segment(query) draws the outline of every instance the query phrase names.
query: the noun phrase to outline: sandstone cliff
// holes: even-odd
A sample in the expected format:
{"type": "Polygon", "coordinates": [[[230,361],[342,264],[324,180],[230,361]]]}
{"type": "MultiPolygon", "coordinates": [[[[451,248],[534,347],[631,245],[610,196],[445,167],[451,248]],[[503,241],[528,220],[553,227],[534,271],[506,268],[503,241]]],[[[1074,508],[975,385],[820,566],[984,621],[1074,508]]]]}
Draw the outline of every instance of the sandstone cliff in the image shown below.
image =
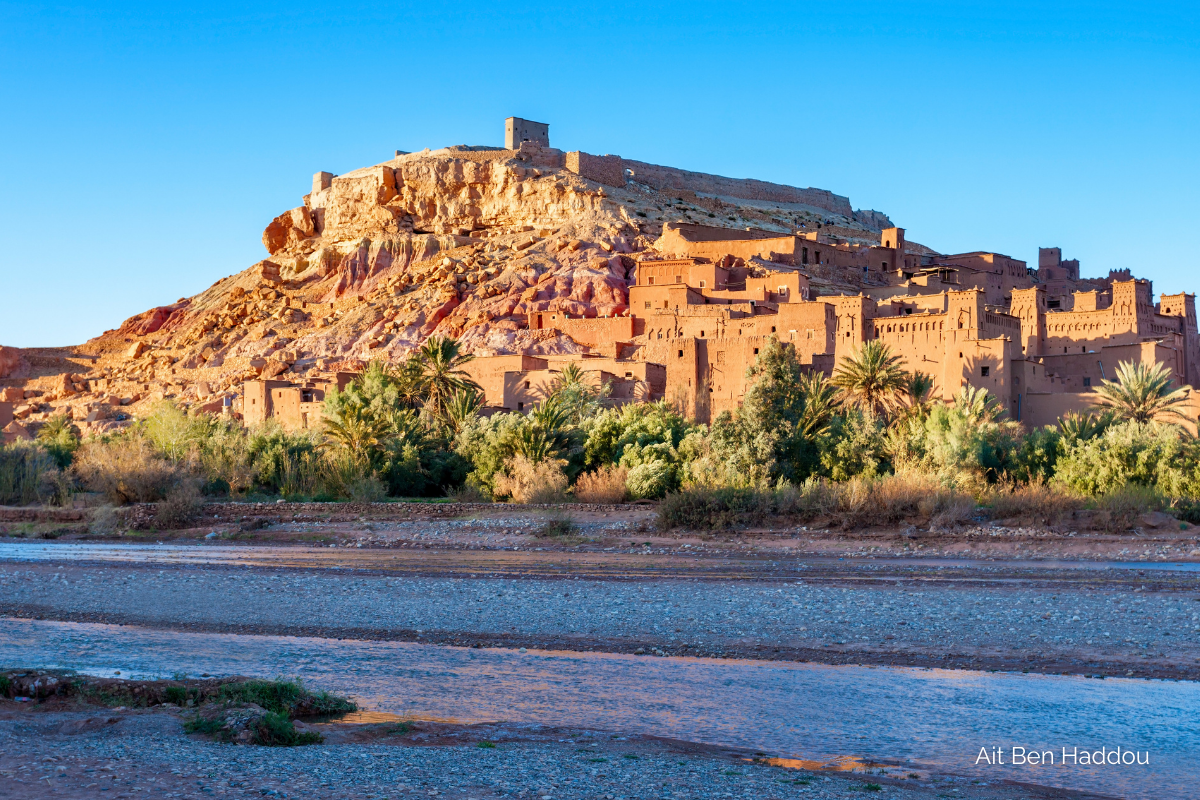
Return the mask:
{"type": "Polygon", "coordinates": [[[249,377],[297,378],[382,358],[398,360],[432,333],[458,337],[469,351],[480,354],[579,352],[586,348],[564,336],[526,329],[526,314],[550,310],[591,317],[625,314],[635,259],[651,250],[664,221],[679,220],[736,228],[755,227],[784,232],[820,226],[852,241],[876,242],[887,217],[877,212],[853,212],[847,200],[827,192],[719,178],[641,165],[622,188],[591,181],[565,168],[562,152],[525,144],[519,151],[461,147],[409,154],[340,176],[319,173],[302,204],[275,217],[263,232],[267,258],[192,297],[148,310],[81,346],[51,351],[0,351],[0,387],[8,387],[18,418],[36,421],[64,409],[96,431],[119,425],[138,404],[165,396],[215,409],[249,377]]]}

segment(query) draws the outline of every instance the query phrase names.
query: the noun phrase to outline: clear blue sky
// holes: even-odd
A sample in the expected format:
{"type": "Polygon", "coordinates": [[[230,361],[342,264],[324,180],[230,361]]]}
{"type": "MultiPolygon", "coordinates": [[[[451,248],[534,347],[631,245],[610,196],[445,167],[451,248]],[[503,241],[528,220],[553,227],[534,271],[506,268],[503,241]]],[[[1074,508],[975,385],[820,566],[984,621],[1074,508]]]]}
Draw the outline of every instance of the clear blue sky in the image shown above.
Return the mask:
{"type": "Polygon", "coordinates": [[[503,117],[516,115],[549,122],[553,144],[727,175],[824,188],[850,197],[854,207],[884,210],[916,240],[944,252],[991,249],[1033,262],[1039,246],[1059,245],[1091,275],[1126,266],[1154,281],[1156,291],[1199,290],[1200,11],[1196,3],[625,3],[531,3],[529,10],[475,2],[406,4],[288,3],[107,4],[103,6],[0,4],[0,344],[26,346],[76,344],[147,308],[190,295],[264,257],[260,233],[273,216],[300,203],[315,170],[341,172],[380,161],[399,149],[502,142],[503,117]]]}

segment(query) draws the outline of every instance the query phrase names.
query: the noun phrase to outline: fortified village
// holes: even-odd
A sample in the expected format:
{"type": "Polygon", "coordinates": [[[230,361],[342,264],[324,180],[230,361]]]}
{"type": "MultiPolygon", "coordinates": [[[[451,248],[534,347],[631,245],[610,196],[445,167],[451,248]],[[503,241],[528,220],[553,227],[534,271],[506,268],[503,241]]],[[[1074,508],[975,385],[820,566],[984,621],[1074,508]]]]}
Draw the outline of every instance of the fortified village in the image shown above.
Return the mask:
{"type": "Polygon", "coordinates": [[[139,404],[168,398],[213,412],[239,414],[248,426],[273,418],[289,429],[317,427],[325,394],[375,359],[397,362],[431,335],[453,336],[476,358],[466,366],[492,409],[527,410],[545,398],[565,364],[577,362],[596,383],[610,385],[609,402],[666,399],[700,422],[737,407],[746,389],[746,370],[771,335],[794,347],[804,363],[826,374],[869,339],[884,341],[913,369],[932,376],[935,396],[949,401],[964,384],[984,388],[1004,401],[1012,418],[1034,427],[1093,404],[1093,389],[1124,361],[1165,363],[1179,384],[1199,386],[1200,352],[1194,294],[1178,293],[1154,300],[1151,283],[1124,270],[1089,279],[1056,247],[1039,249],[1037,265],[990,251],[944,254],[912,241],[881,212],[853,210],[847,198],[825,191],[712,175],[550,147],[548,125],[512,117],[505,121],[505,147],[460,146],[410,153],[343,175],[318,172],[302,205],[274,219],[262,235],[269,258],[195,296],[147,311],[77,348],[0,351],[0,425],[8,440],[27,437],[49,414],[66,412],[92,433],[122,427],[139,404]]]}

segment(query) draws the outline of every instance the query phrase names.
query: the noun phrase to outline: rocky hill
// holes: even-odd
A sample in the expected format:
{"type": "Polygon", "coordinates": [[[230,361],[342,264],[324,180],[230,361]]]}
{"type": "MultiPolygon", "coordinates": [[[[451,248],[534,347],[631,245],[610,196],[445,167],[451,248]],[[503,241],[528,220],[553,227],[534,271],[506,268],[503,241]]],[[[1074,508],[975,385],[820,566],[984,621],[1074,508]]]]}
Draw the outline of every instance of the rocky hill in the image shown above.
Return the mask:
{"type": "Polygon", "coordinates": [[[575,315],[600,316],[624,314],[636,259],[652,254],[664,221],[682,220],[735,228],[754,227],[788,232],[814,228],[854,241],[877,243],[879,229],[891,223],[881,212],[852,211],[847,199],[818,190],[709,176],[634,162],[621,162],[620,180],[595,181],[560,151],[525,142],[517,151],[463,146],[408,154],[340,176],[318,173],[304,203],[272,220],[262,235],[267,258],[191,297],[148,310],[81,346],[52,350],[0,350],[0,398],[15,402],[18,424],[28,425],[65,410],[92,432],[119,426],[140,403],[167,397],[215,409],[251,377],[299,378],[357,366],[373,358],[399,359],[433,333],[459,338],[466,349],[479,355],[580,352],[585,348],[565,336],[525,328],[526,313],[557,309],[575,315]]]}

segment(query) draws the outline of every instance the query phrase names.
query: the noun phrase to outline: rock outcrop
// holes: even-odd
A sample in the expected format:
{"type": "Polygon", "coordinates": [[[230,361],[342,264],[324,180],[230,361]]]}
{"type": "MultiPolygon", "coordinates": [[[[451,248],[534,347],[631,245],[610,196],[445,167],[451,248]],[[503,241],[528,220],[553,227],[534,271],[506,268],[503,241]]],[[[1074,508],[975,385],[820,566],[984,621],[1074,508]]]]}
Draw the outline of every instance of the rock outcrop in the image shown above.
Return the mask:
{"type": "Polygon", "coordinates": [[[5,378],[15,378],[28,368],[21,354],[16,348],[0,346],[0,379],[5,378]]]}

